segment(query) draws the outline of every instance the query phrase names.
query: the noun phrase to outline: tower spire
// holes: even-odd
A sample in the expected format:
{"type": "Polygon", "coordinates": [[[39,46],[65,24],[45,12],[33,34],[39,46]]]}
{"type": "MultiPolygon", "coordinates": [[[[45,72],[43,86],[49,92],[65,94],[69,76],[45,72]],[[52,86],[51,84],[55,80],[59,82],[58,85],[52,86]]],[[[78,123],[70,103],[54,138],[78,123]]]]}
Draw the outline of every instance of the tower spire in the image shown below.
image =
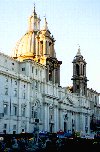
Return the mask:
{"type": "Polygon", "coordinates": [[[44,17],[44,23],[43,30],[48,30],[48,28],[47,23],[48,25],[46,18],[46,14],[44,17]]]}
{"type": "Polygon", "coordinates": [[[33,10],[34,15],[37,15],[35,9],[35,2],[34,5],[34,12],[33,10]]]}

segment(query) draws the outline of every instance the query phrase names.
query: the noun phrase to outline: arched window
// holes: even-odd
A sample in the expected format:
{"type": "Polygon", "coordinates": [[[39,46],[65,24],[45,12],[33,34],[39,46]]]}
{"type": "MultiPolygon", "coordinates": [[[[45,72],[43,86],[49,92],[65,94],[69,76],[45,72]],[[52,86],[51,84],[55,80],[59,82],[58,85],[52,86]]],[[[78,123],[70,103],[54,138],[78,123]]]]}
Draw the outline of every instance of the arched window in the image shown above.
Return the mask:
{"type": "Polygon", "coordinates": [[[79,77],[79,66],[80,65],[76,64],[76,73],[79,77]]]}
{"type": "Polygon", "coordinates": [[[41,109],[39,108],[41,108],[40,103],[36,101],[31,107],[31,117],[37,119],[37,118],[40,119],[40,113],[41,109]]]}

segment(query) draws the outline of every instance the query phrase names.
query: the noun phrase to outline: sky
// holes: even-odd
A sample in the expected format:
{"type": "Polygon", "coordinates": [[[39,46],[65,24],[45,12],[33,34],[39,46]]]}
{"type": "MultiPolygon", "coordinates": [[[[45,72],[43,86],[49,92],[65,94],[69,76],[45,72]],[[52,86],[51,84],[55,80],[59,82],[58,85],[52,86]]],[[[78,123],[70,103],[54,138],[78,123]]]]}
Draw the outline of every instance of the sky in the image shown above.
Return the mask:
{"type": "Polygon", "coordinates": [[[41,19],[41,29],[44,21],[44,17],[45,15],[48,23],[48,27],[51,33],[54,37],[56,41],[55,42],[55,49],[58,60],[62,61],[60,79],[61,77],[61,86],[64,87],[68,86],[72,86],[72,80],[71,80],[73,73],[73,66],[72,62],[76,54],[77,54],[78,46],[79,44],[81,51],[81,53],[87,63],[86,68],[88,82],[87,83],[88,88],[93,88],[91,89],[95,90],[100,93],[100,0],[0,0],[0,52],[3,52],[4,54],[11,55],[12,51],[15,46],[17,41],[25,34],[28,28],[28,19],[31,14],[32,14],[34,7],[34,2],[37,14],[41,19]]]}

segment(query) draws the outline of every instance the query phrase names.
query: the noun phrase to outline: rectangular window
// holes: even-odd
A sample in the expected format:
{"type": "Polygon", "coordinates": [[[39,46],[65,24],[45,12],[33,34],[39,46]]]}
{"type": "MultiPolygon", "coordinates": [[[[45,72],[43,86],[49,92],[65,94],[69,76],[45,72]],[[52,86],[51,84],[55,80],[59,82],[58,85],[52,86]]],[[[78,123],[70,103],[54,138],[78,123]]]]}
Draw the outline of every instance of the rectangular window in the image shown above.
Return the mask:
{"type": "Polygon", "coordinates": [[[14,116],[17,116],[17,106],[14,106],[13,108],[13,112],[14,116]]]}
{"type": "Polygon", "coordinates": [[[16,130],[16,125],[13,125],[13,130],[16,130]]]}
{"type": "Polygon", "coordinates": [[[32,74],[34,71],[34,67],[32,67],[32,74]]]}
{"type": "Polygon", "coordinates": [[[5,88],[5,95],[8,95],[8,88],[5,88]]]}
{"type": "Polygon", "coordinates": [[[22,68],[22,71],[25,71],[25,68],[22,68]]]}
{"type": "Polygon", "coordinates": [[[7,124],[4,124],[4,129],[7,129],[7,124]]]}
{"type": "Polygon", "coordinates": [[[8,105],[6,104],[4,104],[4,115],[7,115],[8,113],[8,105]]]}
{"type": "Polygon", "coordinates": [[[39,82],[35,81],[35,88],[38,89],[38,83],[39,82]]]}
{"type": "Polygon", "coordinates": [[[15,85],[17,85],[17,81],[15,81],[15,85]]]}
{"type": "Polygon", "coordinates": [[[42,75],[42,71],[40,69],[40,78],[42,75]]]}
{"type": "Polygon", "coordinates": [[[14,97],[17,97],[17,90],[15,88],[14,93],[14,97]]]}
{"type": "Polygon", "coordinates": [[[6,78],[6,82],[8,82],[8,78],[6,78]]]}
{"type": "Polygon", "coordinates": [[[77,85],[77,89],[79,89],[79,85],[77,85]]]}
{"type": "Polygon", "coordinates": [[[23,97],[25,100],[25,93],[24,91],[23,97]]]}
{"type": "Polygon", "coordinates": [[[95,103],[97,103],[97,96],[95,96],[95,103]]]}
{"type": "Polygon", "coordinates": [[[22,116],[25,117],[25,107],[22,107],[22,116]]]}
{"type": "Polygon", "coordinates": [[[35,72],[36,70],[35,74],[36,73],[37,76],[37,70],[36,68],[35,72]]]}
{"type": "Polygon", "coordinates": [[[40,92],[42,92],[42,83],[40,83],[40,92]]]}

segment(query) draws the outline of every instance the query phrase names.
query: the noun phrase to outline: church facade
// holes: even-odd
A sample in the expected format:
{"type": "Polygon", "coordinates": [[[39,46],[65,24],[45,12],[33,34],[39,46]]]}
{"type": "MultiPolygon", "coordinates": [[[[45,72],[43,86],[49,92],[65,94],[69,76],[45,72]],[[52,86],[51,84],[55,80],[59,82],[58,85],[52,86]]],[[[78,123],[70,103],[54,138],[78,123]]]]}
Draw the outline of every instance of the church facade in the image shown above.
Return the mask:
{"type": "Polygon", "coordinates": [[[63,63],[57,59],[55,50],[54,46],[55,40],[51,34],[48,28],[47,22],[45,17],[44,25],[42,29],[40,29],[40,18],[38,17],[34,6],[34,10],[28,21],[28,29],[24,36],[18,41],[15,48],[14,48],[12,56],[8,56],[0,52],[0,107],[0,130],[1,132],[13,134],[14,133],[28,132],[31,133],[36,130],[41,131],[56,132],[60,129],[64,131],[68,131],[72,132],[75,131],[91,134],[91,121],[95,121],[100,120],[100,114],[99,93],[87,87],[86,66],[86,62],[81,53],[79,48],[77,53],[72,62],[73,64],[73,77],[72,75],[73,87],[64,87],[60,86],[60,65],[63,63]]]}

